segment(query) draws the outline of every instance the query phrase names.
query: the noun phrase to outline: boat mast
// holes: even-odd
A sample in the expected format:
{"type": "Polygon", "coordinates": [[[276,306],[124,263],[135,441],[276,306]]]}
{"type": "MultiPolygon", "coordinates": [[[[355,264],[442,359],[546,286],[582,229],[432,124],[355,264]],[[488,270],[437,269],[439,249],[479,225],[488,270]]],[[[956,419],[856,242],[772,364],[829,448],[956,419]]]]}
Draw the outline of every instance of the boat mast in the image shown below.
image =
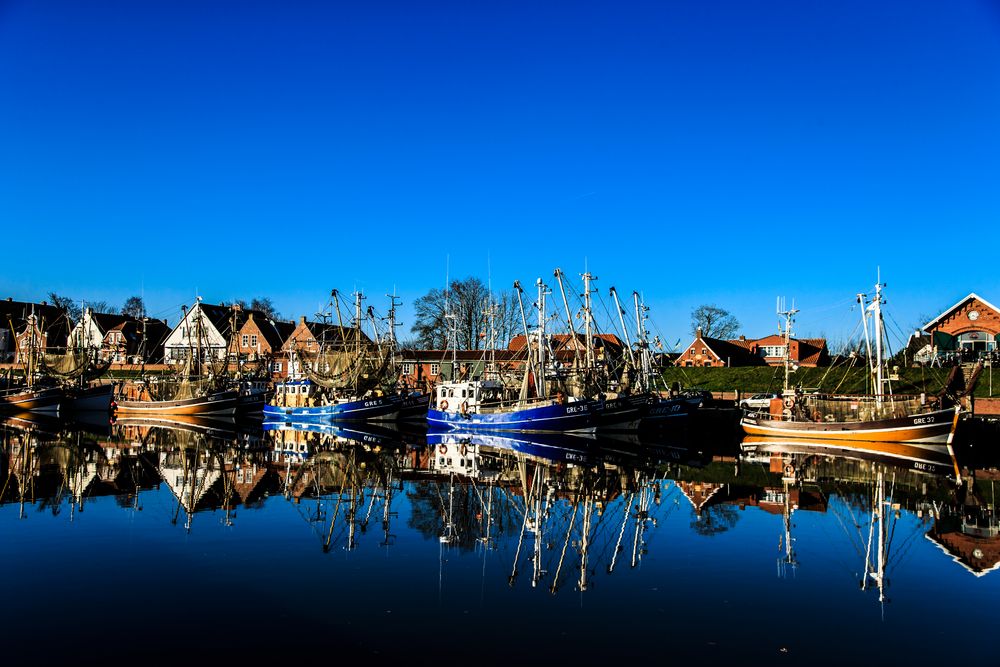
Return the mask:
{"type": "Polygon", "coordinates": [[[584,316],[585,330],[586,362],[589,374],[595,372],[596,362],[593,337],[593,320],[591,296],[592,292],[591,287],[591,281],[598,279],[588,271],[581,274],[584,285],[584,316]]]}
{"type": "Polygon", "coordinates": [[[635,368],[636,364],[636,360],[632,349],[632,345],[625,322],[624,317],[625,312],[622,308],[616,288],[613,285],[610,289],[610,293],[614,300],[626,344],[626,348],[630,364],[635,368]]]}
{"type": "MultiPolygon", "coordinates": [[[[861,322],[865,343],[866,359],[869,370],[869,378],[873,378],[875,374],[875,370],[872,364],[872,357],[871,340],[869,334],[868,312],[867,295],[859,292],[856,296],[861,312],[861,322]]],[[[877,394],[879,390],[873,386],[873,393],[877,394]]]]}
{"type": "Polygon", "coordinates": [[[872,302],[873,308],[872,316],[874,319],[874,333],[876,352],[876,370],[875,370],[877,386],[876,395],[879,397],[886,393],[891,394],[891,386],[887,392],[885,387],[889,384],[889,380],[884,374],[884,368],[883,357],[884,353],[883,342],[885,334],[881,307],[883,299],[881,290],[883,286],[880,280],[880,272],[879,277],[875,287],[876,292],[872,302]]]}
{"type": "Polygon", "coordinates": [[[145,372],[145,368],[147,343],[147,329],[148,317],[143,316],[142,321],[141,336],[139,348],[140,362],[140,376],[144,376],[145,372]]]}
{"type": "Polygon", "coordinates": [[[519,398],[520,402],[527,400],[528,384],[528,380],[531,368],[531,354],[530,339],[523,302],[523,289],[519,281],[515,280],[513,286],[517,294],[519,308],[525,339],[525,347],[527,354],[525,361],[524,372],[519,398]]]}
{"type": "Polygon", "coordinates": [[[396,355],[397,349],[397,337],[395,331],[401,324],[396,322],[396,307],[401,304],[401,299],[394,294],[389,296],[391,300],[387,319],[388,331],[385,337],[385,342],[390,346],[390,361],[392,368],[396,369],[397,359],[396,355]]]}
{"type": "Polygon", "coordinates": [[[34,382],[36,346],[36,329],[37,317],[34,310],[34,305],[32,305],[31,315],[29,319],[29,323],[28,357],[26,365],[26,378],[28,390],[32,388],[34,382]]]}
{"type": "Polygon", "coordinates": [[[578,351],[577,337],[571,315],[563,281],[563,273],[560,268],[556,268],[554,274],[558,283],[565,309],[568,327],[572,337],[574,356],[577,369],[580,365],[579,350],[578,351]]]}
{"type": "Polygon", "coordinates": [[[538,342],[537,365],[538,371],[536,375],[536,390],[538,397],[543,397],[547,395],[546,378],[545,380],[546,364],[547,341],[546,330],[546,301],[545,297],[552,293],[539,277],[536,282],[538,290],[538,328],[537,330],[538,342]]]}
{"type": "Polygon", "coordinates": [[[197,297],[196,303],[197,309],[196,322],[198,362],[198,376],[200,377],[203,373],[202,362],[203,362],[202,339],[202,321],[201,317],[202,311],[200,307],[201,297],[197,297]]]}
{"type": "Polygon", "coordinates": [[[640,304],[640,296],[638,291],[633,291],[633,296],[637,329],[637,344],[639,348],[639,352],[641,368],[641,386],[644,391],[651,390],[650,381],[652,370],[650,356],[648,336],[645,327],[645,313],[648,309],[644,304],[640,304]]]}
{"type": "Polygon", "coordinates": [[[361,348],[362,322],[362,301],[364,298],[361,292],[358,291],[354,293],[355,301],[355,314],[354,318],[355,338],[355,345],[356,353],[360,356],[361,348]]]}
{"type": "Polygon", "coordinates": [[[792,324],[794,320],[794,316],[798,311],[794,306],[794,299],[792,308],[788,309],[784,307],[783,299],[780,296],[777,300],[777,314],[785,319],[783,330],[783,334],[784,350],[783,355],[784,377],[784,393],[789,392],[789,381],[791,369],[790,356],[790,343],[792,324]]]}

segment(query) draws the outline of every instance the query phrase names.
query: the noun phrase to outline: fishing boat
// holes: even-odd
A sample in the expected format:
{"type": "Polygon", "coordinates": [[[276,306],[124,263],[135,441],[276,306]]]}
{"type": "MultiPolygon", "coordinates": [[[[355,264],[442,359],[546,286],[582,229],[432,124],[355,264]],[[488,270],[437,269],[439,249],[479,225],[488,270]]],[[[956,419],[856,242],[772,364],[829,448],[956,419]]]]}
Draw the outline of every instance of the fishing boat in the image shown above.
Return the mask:
{"type": "Polygon", "coordinates": [[[674,425],[700,405],[700,401],[685,397],[665,396],[656,387],[657,374],[652,361],[652,346],[661,344],[657,337],[652,342],[646,325],[649,309],[642,301],[638,291],[633,292],[635,339],[634,343],[616,288],[610,287],[609,294],[613,300],[624,344],[619,366],[607,354],[598,356],[595,342],[599,335],[592,300],[592,282],[598,279],[589,272],[581,274],[583,284],[581,308],[575,316],[583,322],[582,338],[578,336],[567,293],[565,274],[558,268],[555,273],[565,313],[565,322],[572,341],[583,343],[572,346],[574,355],[570,366],[559,370],[568,395],[596,400],[595,420],[597,432],[630,432],[638,429],[674,425]]]}
{"type": "Polygon", "coordinates": [[[273,397],[263,408],[264,418],[293,420],[394,421],[400,410],[402,399],[392,388],[392,358],[389,352],[389,341],[385,341],[378,330],[373,310],[369,308],[366,315],[362,307],[363,293],[355,293],[354,320],[351,327],[344,327],[338,291],[332,290],[330,308],[336,310],[338,327],[323,326],[319,348],[316,354],[300,360],[299,365],[306,377],[302,379],[291,379],[277,385],[273,397]],[[366,320],[371,323],[373,338],[366,336],[362,329],[366,320]]]}
{"type": "Polygon", "coordinates": [[[215,359],[207,342],[201,307],[192,308],[189,313],[185,306],[181,325],[186,333],[189,349],[182,369],[172,377],[146,377],[122,383],[118,388],[115,400],[116,417],[190,416],[231,417],[235,414],[240,398],[240,392],[226,387],[223,377],[226,360],[215,359]]]}
{"type": "MultiPolygon", "coordinates": [[[[528,332],[520,283],[515,283],[525,336],[527,354],[520,390],[506,386],[494,372],[477,379],[458,377],[435,386],[435,397],[429,409],[427,418],[429,427],[439,429],[509,431],[558,431],[565,432],[592,431],[596,426],[596,401],[567,395],[561,388],[550,394],[550,376],[557,379],[550,365],[550,342],[546,330],[546,298],[551,292],[539,278],[537,307],[538,325],[534,331],[528,332]]],[[[452,368],[457,368],[455,317],[448,317],[451,327],[452,368]]]]}
{"type": "Polygon", "coordinates": [[[23,379],[18,380],[8,375],[4,388],[0,392],[0,412],[14,414],[27,412],[58,416],[65,400],[63,389],[44,373],[42,335],[42,324],[33,309],[25,319],[26,328],[18,355],[22,367],[23,379]]]}
{"type": "Polygon", "coordinates": [[[396,395],[381,393],[373,393],[362,398],[350,397],[341,397],[326,391],[308,379],[289,380],[276,385],[273,399],[262,408],[266,419],[283,419],[291,421],[317,420],[358,421],[393,421],[399,411],[400,401],[396,395]]]}
{"type": "Polygon", "coordinates": [[[807,393],[789,387],[790,366],[788,352],[794,308],[779,313],[785,320],[785,389],[781,398],[772,399],[768,409],[747,412],[740,421],[744,432],[752,436],[795,438],[801,440],[834,440],[845,444],[873,442],[890,443],[919,443],[938,446],[946,453],[953,454],[952,443],[961,412],[960,405],[946,406],[936,397],[894,395],[884,359],[887,348],[882,313],[884,284],[877,282],[874,295],[870,300],[863,294],[857,295],[862,313],[862,327],[873,392],[868,395],[847,395],[807,393]]]}
{"type": "MultiPolygon", "coordinates": [[[[112,407],[114,388],[113,382],[101,383],[100,378],[105,375],[110,367],[110,361],[99,357],[97,348],[88,346],[83,338],[71,336],[70,347],[65,352],[47,353],[40,354],[40,364],[46,376],[61,385],[65,395],[65,406],[69,411],[77,414],[87,412],[109,414],[112,407]]],[[[92,313],[88,307],[83,314],[83,330],[89,330],[92,313]]]]}
{"type": "Polygon", "coordinates": [[[647,325],[649,307],[644,303],[638,291],[633,291],[633,300],[636,338],[634,349],[624,317],[625,311],[621,305],[616,288],[610,287],[610,294],[614,301],[626,343],[626,368],[623,374],[629,386],[635,386],[635,392],[626,398],[636,408],[639,428],[656,428],[671,427],[684,420],[702,404],[702,397],[698,394],[674,396],[658,390],[656,383],[658,376],[653,367],[652,350],[653,345],[663,348],[658,336],[651,341],[647,325]]]}
{"type": "Polygon", "coordinates": [[[63,390],[58,387],[36,387],[26,384],[22,385],[16,385],[0,391],[0,410],[9,414],[15,414],[27,412],[45,414],[54,416],[58,415],[65,396],[63,390]]]}

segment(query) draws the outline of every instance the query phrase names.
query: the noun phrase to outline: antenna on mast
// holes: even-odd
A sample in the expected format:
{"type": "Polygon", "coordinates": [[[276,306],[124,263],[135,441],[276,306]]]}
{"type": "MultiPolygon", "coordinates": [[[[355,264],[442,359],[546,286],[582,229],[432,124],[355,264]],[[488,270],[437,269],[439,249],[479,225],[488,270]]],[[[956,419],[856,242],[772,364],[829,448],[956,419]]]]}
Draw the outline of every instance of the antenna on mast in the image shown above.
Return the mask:
{"type": "Polygon", "coordinates": [[[776,307],[778,316],[784,319],[784,329],[782,334],[784,345],[783,355],[784,375],[784,391],[786,394],[789,390],[789,377],[792,370],[790,362],[790,341],[794,316],[800,311],[794,307],[794,298],[791,308],[786,308],[786,302],[784,297],[778,297],[776,307]]]}

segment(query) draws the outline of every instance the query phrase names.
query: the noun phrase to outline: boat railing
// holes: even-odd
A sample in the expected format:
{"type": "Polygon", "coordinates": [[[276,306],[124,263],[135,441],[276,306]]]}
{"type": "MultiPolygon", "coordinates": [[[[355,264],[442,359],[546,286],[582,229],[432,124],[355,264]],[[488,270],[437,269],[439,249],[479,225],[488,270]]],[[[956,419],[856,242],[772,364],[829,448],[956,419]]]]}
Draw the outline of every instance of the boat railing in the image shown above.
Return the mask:
{"type": "Polygon", "coordinates": [[[549,397],[540,397],[525,399],[508,399],[497,401],[485,401],[480,403],[480,409],[484,411],[500,411],[509,409],[520,410],[557,403],[556,397],[549,397]]]}
{"type": "Polygon", "coordinates": [[[794,399],[786,398],[780,412],[773,412],[767,408],[761,408],[747,413],[750,417],[761,420],[840,423],[845,422],[864,422],[905,417],[929,412],[937,408],[935,403],[927,400],[926,395],[902,395],[896,394],[868,395],[808,394],[794,399]]]}

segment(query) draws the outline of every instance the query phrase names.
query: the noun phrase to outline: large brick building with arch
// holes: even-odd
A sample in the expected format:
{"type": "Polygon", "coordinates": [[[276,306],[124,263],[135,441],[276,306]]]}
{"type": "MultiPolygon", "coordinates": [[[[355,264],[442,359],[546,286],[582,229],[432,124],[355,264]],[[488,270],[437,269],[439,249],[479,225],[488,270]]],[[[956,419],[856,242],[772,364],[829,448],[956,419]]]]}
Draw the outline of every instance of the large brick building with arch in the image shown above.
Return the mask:
{"type": "Polygon", "coordinates": [[[970,353],[980,353],[991,352],[1000,349],[1000,309],[976,294],[971,293],[923,326],[923,330],[931,334],[935,351],[960,351],[970,353]]]}

